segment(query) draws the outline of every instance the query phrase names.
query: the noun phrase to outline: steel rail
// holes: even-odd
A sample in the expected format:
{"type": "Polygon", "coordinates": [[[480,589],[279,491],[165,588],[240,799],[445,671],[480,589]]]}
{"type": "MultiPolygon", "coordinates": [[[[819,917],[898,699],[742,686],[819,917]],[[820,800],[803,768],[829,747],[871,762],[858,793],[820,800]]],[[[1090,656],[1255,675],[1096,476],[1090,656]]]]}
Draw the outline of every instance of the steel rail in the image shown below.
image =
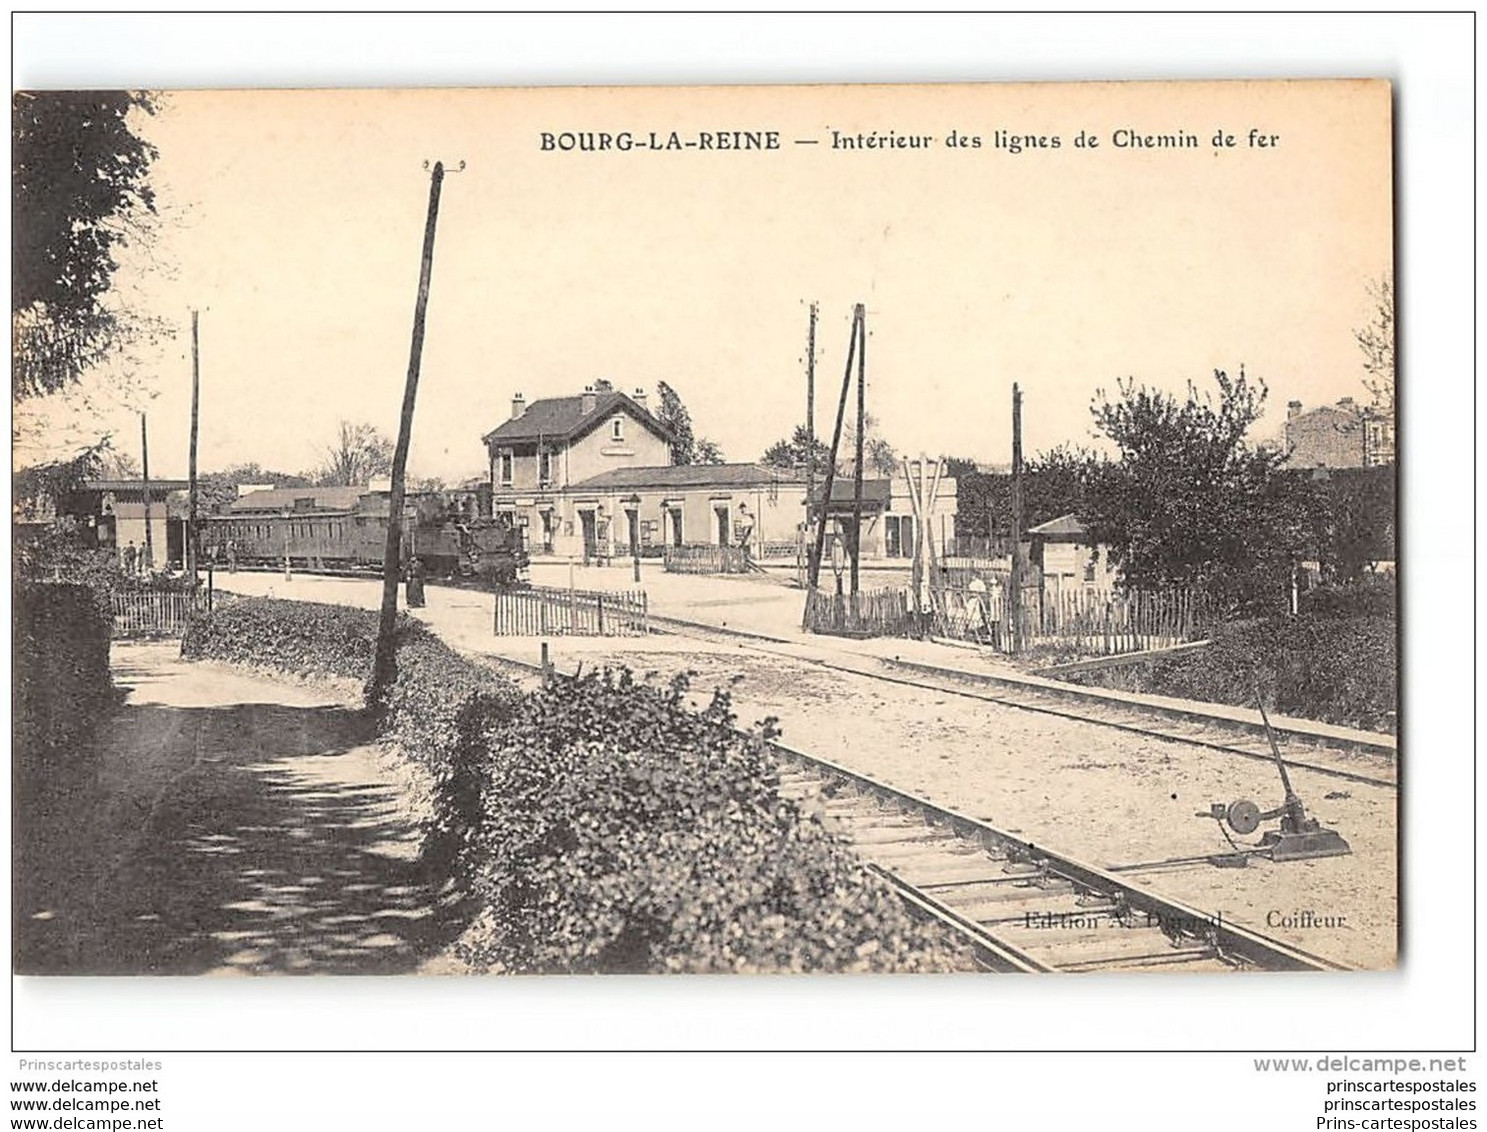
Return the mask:
{"type": "MultiPolygon", "coordinates": [[[[1252,751],[1212,738],[1184,734],[1134,722],[1110,719],[1055,704],[1037,702],[1040,696],[1073,700],[1092,708],[1185,719],[1198,726],[1218,730],[1228,727],[1249,728],[1243,721],[1209,720],[1196,714],[1152,704],[1109,705],[1076,687],[1021,689],[1021,697],[1014,692],[998,693],[957,685],[971,681],[997,682],[997,676],[967,673],[963,676],[940,672],[932,666],[875,657],[865,659],[919,671],[921,677],[900,676],[767,647],[771,644],[790,644],[783,639],[652,615],[650,620],[672,629],[679,634],[704,638],[713,635],[739,640],[741,647],[887,683],[959,696],[997,705],[1110,728],[1137,735],[1196,746],[1257,761],[1273,763],[1272,753],[1252,751]]],[[[1283,759],[1287,766],[1353,782],[1397,790],[1398,781],[1287,756],[1283,759]]],[[[1334,747],[1365,748],[1366,740],[1337,740],[1307,736],[1309,741],[1334,747]]],[[[1366,753],[1394,759],[1394,751],[1381,746],[1367,748],[1366,753]]]]}
{"type": "MultiPolygon", "coordinates": [[[[1287,971],[1347,971],[1353,968],[1212,916],[1190,906],[1129,885],[1112,872],[1045,849],[979,819],[965,815],[824,758],[811,755],[776,740],[763,741],[784,765],[794,764],[825,773],[945,825],[962,838],[975,839],[983,849],[1025,855],[1047,872],[1090,892],[1114,895],[1131,909],[1157,918],[1158,922],[1190,928],[1200,926],[1213,945],[1215,956],[1232,966],[1287,971]]],[[[914,886],[882,865],[866,861],[863,866],[884,880],[917,915],[940,923],[969,944],[978,962],[990,971],[1020,973],[1073,972],[1091,961],[1074,961],[1063,967],[1052,966],[999,937],[983,923],[972,920],[937,900],[926,887],[954,887],[955,881],[937,886],[914,886]]],[[[473,654],[486,661],[542,675],[542,664],[499,655],[473,654]]],[[[1179,953],[1172,954],[1135,959],[1175,961],[1179,953]]],[[[1202,943],[1202,936],[1185,929],[1179,933],[1202,943]]]]}
{"type": "MultiPolygon", "coordinates": [[[[1210,938],[1220,957],[1268,970],[1344,971],[1352,968],[1210,915],[1188,905],[1132,886],[1110,871],[1046,849],[981,820],[960,813],[819,756],[810,755],[774,740],[767,745],[785,760],[824,772],[901,806],[909,807],[946,826],[961,837],[978,839],[983,848],[1023,854],[1052,874],[1091,892],[1118,896],[1131,909],[1196,940],[1210,938]]],[[[944,910],[940,903],[916,888],[921,898],[944,910]]],[[[977,924],[979,934],[996,936],[977,924]]]]}

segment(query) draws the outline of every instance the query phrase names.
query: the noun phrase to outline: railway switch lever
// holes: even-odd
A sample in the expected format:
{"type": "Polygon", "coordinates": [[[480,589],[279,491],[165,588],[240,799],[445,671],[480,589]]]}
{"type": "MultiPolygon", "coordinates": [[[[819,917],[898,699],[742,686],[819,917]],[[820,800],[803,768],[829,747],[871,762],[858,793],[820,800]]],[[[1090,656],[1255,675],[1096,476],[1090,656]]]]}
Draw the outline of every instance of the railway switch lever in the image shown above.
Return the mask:
{"type": "Polygon", "coordinates": [[[1279,818],[1279,830],[1266,830],[1255,849],[1275,862],[1319,858],[1351,854],[1351,847],[1336,831],[1322,826],[1316,819],[1308,816],[1303,803],[1293,788],[1262,702],[1257,692],[1257,701],[1266,733],[1284,789],[1284,801],[1276,808],[1263,811],[1252,801],[1241,799],[1228,804],[1214,802],[1207,812],[1199,812],[1197,816],[1210,818],[1244,836],[1253,832],[1264,822],[1279,818]]]}

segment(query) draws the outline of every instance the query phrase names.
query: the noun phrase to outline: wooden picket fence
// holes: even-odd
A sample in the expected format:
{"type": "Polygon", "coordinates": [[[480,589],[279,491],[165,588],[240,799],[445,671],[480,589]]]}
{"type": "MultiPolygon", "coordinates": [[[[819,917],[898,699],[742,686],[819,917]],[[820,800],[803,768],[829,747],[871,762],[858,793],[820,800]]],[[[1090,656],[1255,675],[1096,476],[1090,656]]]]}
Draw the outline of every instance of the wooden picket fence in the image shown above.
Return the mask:
{"type": "Polygon", "coordinates": [[[495,594],[494,633],[501,636],[638,636],[647,634],[647,596],[644,591],[588,591],[532,586],[498,589],[495,594]]]}
{"type": "Polygon", "coordinates": [[[905,590],[885,588],[844,595],[813,588],[807,591],[803,625],[806,630],[814,633],[853,637],[912,636],[914,625],[905,590]]]}
{"type": "Polygon", "coordinates": [[[696,574],[734,574],[748,572],[750,567],[743,548],[738,546],[699,545],[667,546],[665,550],[664,565],[665,572],[696,574]]]}
{"type": "MultiPolygon", "coordinates": [[[[1198,639],[1207,633],[1214,619],[1213,607],[1202,592],[1190,589],[1126,593],[1082,587],[1050,592],[1032,586],[1024,587],[1019,632],[1014,640],[1024,648],[1042,645],[1066,645],[1090,656],[1106,656],[1169,647],[1198,639]]],[[[994,644],[1009,651],[1013,646],[1010,597],[1005,576],[1000,578],[1001,603],[992,602],[987,591],[972,593],[966,585],[945,586],[936,594],[935,635],[994,644]]]]}
{"type": "Polygon", "coordinates": [[[1112,655],[1168,647],[1197,639],[1205,633],[1214,618],[1209,603],[1200,591],[1185,589],[1149,592],[1135,591],[1123,593],[1090,589],[1072,589],[1043,597],[1035,629],[1037,636],[1075,643],[1090,655],[1112,655]]]}
{"type": "Polygon", "coordinates": [[[180,637],[186,625],[194,610],[205,605],[205,596],[196,596],[188,592],[142,590],[130,592],[115,591],[110,596],[113,621],[112,635],[117,638],[160,637],[180,637]]]}

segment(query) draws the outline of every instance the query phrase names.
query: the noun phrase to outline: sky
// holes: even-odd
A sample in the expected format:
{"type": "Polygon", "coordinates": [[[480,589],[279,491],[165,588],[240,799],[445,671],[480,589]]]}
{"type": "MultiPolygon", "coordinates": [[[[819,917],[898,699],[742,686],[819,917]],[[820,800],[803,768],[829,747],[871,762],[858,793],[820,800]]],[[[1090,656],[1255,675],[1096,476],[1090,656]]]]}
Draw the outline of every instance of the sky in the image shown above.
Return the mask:
{"type": "Polygon", "coordinates": [[[410,471],[455,480],[484,469],[480,436],[509,416],[511,397],[570,396],[601,377],[628,391],[666,381],[683,396],[698,434],[717,440],[729,460],[753,460],[805,418],[807,304],[818,301],[817,431],[830,435],[854,303],[867,310],[867,408],[899,452],[1009,461],[1011,385],[1023,390],[1025,452],[1092,441],[1090,401],[1125,377],[1174,391],[1242,366],[1271,389],[1259,438],[1277,434],[1289,399],[1312,405],[1366,395],[1354,331],[1370,319],[1369,283],[1392,269],[1390,94],[1387,83],[986,84],[981,86],[361,91],[176,91],[140,127],[157,147],[158,234],[120,269],[119,296],[177,327],[175,339],[140,363],[145,398],[112,396],[102,374],[86,429],[116,429],[120,448],[137,455],[137,407],[148,408],[152,474],[185,474],[189,417],[191,308],[200,310],[202,470],[251,461],[286,472],[316,465],[344,418],[395,433],[406,371],[432,160],[445,163],[410,471]],[[780,148],[749,152],[643,147],[741,130],[778,133],[780,148]],[[629,132],[639,145],[629,151],[562,151],[560,135],[629,132]],[[1197,138],[1192,148],[1119,147],[1116,132],[1197,138]],[[930,138],[928,148],[840,148],[838,137],[930,138]],[[1009,136],[1060,140],[1012,152],[1009,136]],[[952,132],[981,146],[946,145],[952,132]]]}

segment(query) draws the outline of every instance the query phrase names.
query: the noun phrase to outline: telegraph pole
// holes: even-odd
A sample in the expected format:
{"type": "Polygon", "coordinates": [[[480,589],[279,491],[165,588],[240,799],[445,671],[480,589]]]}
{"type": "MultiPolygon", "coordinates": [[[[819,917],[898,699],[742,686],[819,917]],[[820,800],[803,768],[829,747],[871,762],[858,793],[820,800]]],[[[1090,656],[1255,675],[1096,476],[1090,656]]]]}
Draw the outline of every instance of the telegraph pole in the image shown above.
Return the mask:
{"type": "Polygon", "coordinates": [[[152,514],[149,469],[146,413],[140,412],[141,434],[141,456],[143,491],[144,527],[143,559],[146,571],[153,568],[152,514]]]}
{"type": "Polygon", "coordinates": [[[824,545],[825,530],[834,482],[836,462],[856,351],[859,321],[863,309],[860,304],[855,307],[851,333],[849,337],[849,349],[824,484],[820,521],[816,532],[814,553],[811,559],[809,586],[814,589],[817,584],[824,545]]]}
{"type": "Polygon", "coordinates": [[[818,303],[813,300],[809,306],[808,348],[807,363],[807,477],[806,514],[807,576],[813,583],[816,575],[815,558],[815,540],[813,536],[814,506],[812,502],[815,478],[814,473],[815,440],[814,423],[815,344],[818,303]]]}
{"type": "Polygon", "coordinates": [[[866,344],[865,309],[861,303],[854,307],[854,322],[858,335],[857,366],[857,412],[853,511],[853,551],[851,569],[851,592],[855,597],[859,592],[859,579],[861,544],[864,443],[865,419],[865,348],[866,344]]]}
{"type": "Polygon", "coordinates": [[[432,169],[429,199],[413,325],[409,364],[393,461],[391,491],[383,571],[383,590],[372,686],[372,700],[378,707],[396,675],[395,641],[394,637],[397,609],[397,591],[401,561],[401,530],[405,495],[406,463],[411,440],[411,429],[420,369],[437,218],[444,168],[441,162],[436,162],[432,169]]]}
{"type": "Polygon", "coordinates": [[[1023,475],[1021,421],[1021,394],[1018,385],[1014,382],[1012,401],[1012,481],[1011,485],[1012,545],[1009,612],[1011,621],[1010,645],[1014,655],[1020,652],[1022,641],[1022,564],[1021,545],[1023,529],[1023,475]]]}
{"type": "Polygon", "coordinates": [[[192,395],[188,474],[189,480],[187,534],[185,552],[193,593],[198,583],[197,540],[197,466],[199,399],[199,364],[198,311],[192,309],[192,395]]]}

